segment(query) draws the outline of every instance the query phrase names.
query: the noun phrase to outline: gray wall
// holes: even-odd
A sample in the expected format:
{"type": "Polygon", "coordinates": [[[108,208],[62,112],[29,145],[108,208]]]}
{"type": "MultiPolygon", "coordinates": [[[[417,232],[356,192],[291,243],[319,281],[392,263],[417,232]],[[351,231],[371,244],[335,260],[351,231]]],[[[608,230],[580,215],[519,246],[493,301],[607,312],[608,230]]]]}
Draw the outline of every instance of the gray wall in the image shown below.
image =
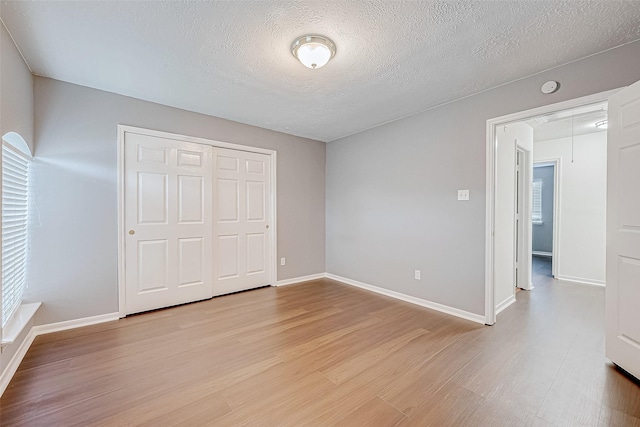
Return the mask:
{"type": "Polygon", "coordinates": [[[629,85],[640,79],[640,41],[451,103],[329,143],[327,149],[327,272],[478,314],[484,314],[485,191],[486,121],[491,118],[629,85]],[[547,79],[561,82],[561,89],[553,95],[543,95],[539,89],[547,79]],[[470,202],[456,202],[457,189],[470,189],[470,202]],[[422,269],[422,281],[413,280],[413,269],[422,269]]]}
{"type": "MultiPolygon", "coordinates": [[[[9,132],[17,132],[25,141],[33,152],[33,78],[23,59],[2,23],[0,23],[0,136],[4,135],[9,132]]],[[[6,346],[0,355],[0,374],[2,374],[24,340],[33,322],[31,322],[13,343],[6,346]]]]}
{"type": "Polygon", "coordinates": [[[553,252],[553,213],[554,191],[554,166],[533,167],[533,180],[542,180],[542,224],[532,224],[532,251],[553,252]]]}
{"type": "Polygon", "coordinates": [[[34,131],[33,118],[34,99],[33,90],[33,77],[3,24],[0,22],[0,39],[1,44],[0,65],[0,137],[10,131],[20,134],[33,153],[34,141],[33,135],[34,131]]]}
{"type": "Polygon", "coordinates": [[[56,322],[118,311],[117,288],[117,207],[116,166],[117,124],[123,124],[240,144],[277,150],[278,257],[287,257],[287,266],[278,266],[278,279],[284,279],[325,272],[325,143],[301,138],[225,120],[45,78],[35,77],[35,127],[36,139],[33,181],[37,212],[31,237],[30,276],[27,300],[44,302],[35,320],[39,324],[56,322]]]}

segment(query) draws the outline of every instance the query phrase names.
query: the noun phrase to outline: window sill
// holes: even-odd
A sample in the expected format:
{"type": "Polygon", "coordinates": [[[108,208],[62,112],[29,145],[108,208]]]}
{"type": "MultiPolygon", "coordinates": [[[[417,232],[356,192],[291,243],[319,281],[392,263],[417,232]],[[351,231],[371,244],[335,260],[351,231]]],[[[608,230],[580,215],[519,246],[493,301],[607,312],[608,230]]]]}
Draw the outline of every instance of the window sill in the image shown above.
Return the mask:
{"type": "Polygon", "coordinates": [[[32,303],[28,304],[21,304],[2,330],[2,339],[1,344],[3,347],[14,342],[33,318],[35,314],[41,305],[41,303],[32,303]]]}

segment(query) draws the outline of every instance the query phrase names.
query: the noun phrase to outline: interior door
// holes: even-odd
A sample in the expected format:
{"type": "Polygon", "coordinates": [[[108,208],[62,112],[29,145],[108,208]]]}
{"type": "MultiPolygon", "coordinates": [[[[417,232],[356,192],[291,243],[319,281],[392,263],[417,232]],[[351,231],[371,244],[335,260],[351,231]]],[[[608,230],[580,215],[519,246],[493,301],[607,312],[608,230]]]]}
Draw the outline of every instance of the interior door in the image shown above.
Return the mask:
{"type": "Polygon", "coordinates": [[[606,287],[606,356],[616,364],[636,377],[640,378],[640,195],[640,82],[618,92],[609,99],[609,112],[607,198],[607,242],[606,287]]]}
{"type": "Polygon", "coordinates": [[[270,241],[272,237],[270,211],[270,164],[268,155],[218,148],[214,148],[214,195],[215,205],[213,210],[215,239],[214,246],[214,276],[213,295],[220,295],[270,285],[271,267],[270,241]]]}
{"type": "Polygon", "coordinates": [[[212,147],[208,146],[127,132],[124,140],[125,158],[125,275],[126,287],[125,310],[128,314],[210,298],[212,294],[212,275],[211,270],[212,248],[212,147]]]}
{"type": "Polygon", "coordinates": [[[514,287],[525,287],[521,282],[521,277],[522,268],[521,268],[523,252],[522,248],[523,244],[523,227],[522,223],[523,199],[523,181],[522,166],[524,154],[521,149],[516,149],[516,162],[515,185],[515,258],[515,272],[514,287]]]}

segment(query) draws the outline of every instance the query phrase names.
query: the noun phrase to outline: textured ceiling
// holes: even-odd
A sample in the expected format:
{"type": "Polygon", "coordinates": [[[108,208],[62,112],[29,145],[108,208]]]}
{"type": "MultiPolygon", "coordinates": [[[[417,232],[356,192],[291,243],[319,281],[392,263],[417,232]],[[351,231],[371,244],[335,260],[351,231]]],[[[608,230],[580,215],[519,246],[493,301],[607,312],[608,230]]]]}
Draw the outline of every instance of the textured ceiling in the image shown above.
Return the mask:
{"type": "Polygon", "coordinates": [[[181,1],[2,1],[2,19],[35,74],[319,140],[330,141],[629,42],[640,39],[640,2],[632,1],[278,1],[185,2],[181,1]],[[290,44],[298,35],[318,33],[331,37],[338,47],[336,57],[323,69],[309,70],[297,62],[290,53],[290,44]]]}

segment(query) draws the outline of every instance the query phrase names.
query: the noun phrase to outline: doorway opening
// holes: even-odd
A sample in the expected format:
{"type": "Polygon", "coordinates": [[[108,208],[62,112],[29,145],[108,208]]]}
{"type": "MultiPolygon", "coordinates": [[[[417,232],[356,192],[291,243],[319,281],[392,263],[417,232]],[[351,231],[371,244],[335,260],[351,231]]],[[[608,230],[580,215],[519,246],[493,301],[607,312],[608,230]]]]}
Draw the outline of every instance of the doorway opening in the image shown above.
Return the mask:
{"type": "Polygon", "coordinates": [[[539,276],[541,269],[547,268],[551,272],[543,273],[558,279],[593,284],[604,285],[604,272],[606,244],[606,135],[607,99],[615,90],[494,119],[487,122],[487,198],[485,324],[495,324],[497,314],[515,302],[517,289],[533,290],[535,284],[531,278],[539,276]],[[551,182],[546,184],[533,175],[544,170],[544,166],[551,170],[551,182]],[[540,234],[536,228],[552,230],[544,246],[540,246],[540,234]]]}
{"type": "Polygon", "coordinates": [[[545,273],[540,279],[550,276],[561,280],[600,285],[605,283],[606,233],[607,114],[607,101],[535,117],[525,122],[533,128],[534,142],[534,167],[532,187],[532,256],[538,272],[545,273]]]}
{"type": "Polygon", "coordinates": [[[559,252],[556,246],[557,240],[558,208],[559,204],[556,198],[559,194],[557,177],[560,158],[543,161],[534,161],[533,170],[532,193],[532,281],[534,285],[544,278],[552,278],[556,277],[557,256],[559,252]]]}

